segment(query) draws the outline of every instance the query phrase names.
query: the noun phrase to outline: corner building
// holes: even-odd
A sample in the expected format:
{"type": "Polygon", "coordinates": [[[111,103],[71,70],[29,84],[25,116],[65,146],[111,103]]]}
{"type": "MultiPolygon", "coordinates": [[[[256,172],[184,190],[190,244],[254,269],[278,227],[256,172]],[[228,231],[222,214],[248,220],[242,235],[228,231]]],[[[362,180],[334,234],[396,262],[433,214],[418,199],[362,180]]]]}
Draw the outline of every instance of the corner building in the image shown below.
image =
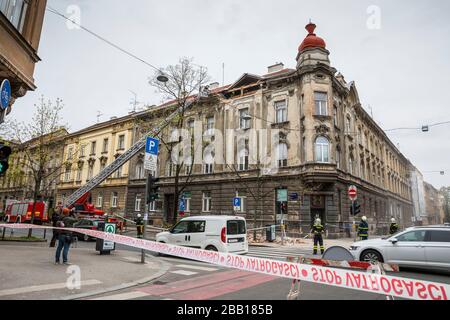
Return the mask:
{"type": "MultiPolygon", "coordinates": [[[[281,206],[286,206],[285,222],[287,234],[295,236],[308,234],[315,217],[320,217],[327,226],[329,238],[355,236],[352,226],[355,220],[350,214],[350,201],[347,194],[348,186],[355,185],[358,189],[358,201],[361,206],[361,212],[356,221],[364,214],[368,217],[370,234],[387,234],[391,217],[396,217],[401,227],[412,226],[413,208],[409,175],[410,162],[395,146],[383,131],[363,108],[354,82],[346,82],[342,74],[332,67],[325,41],[315,34],[316,25],[311,23],[306,26],[308,33],[298,49],[295,69],[285,68],[281,62],[270,66],[267,74],[261,76],[247,73],[231,85],[219,88],[212,86],[214,96],[217,101],[210,106],[194,107],[186,121],[202,122],[204,136],[215,137],[212,128],[222,132],[233,129],[235,136],[223,135],[223,144],[208,155],[203,152],[202,163],[194,165],[189,183],[184,191],[186,202],[186,215],[215,214],[236,214],[246,217],[249,228],[281,223],[281,206]],[[210,160],[220,154],[231,154],[234,158],[231,165],[210,160]],[[273,166],[269,168],[263,164],[259,154],[264,147],[268,150],[273,166]],[[266,145],[251,139],[252,131],[263,132],[267,139],[266,145]],[[233,197],[240,197],[243,202],[239,211],[234,212],[233,197]]],[[[152,207],[151,219],[153,224],[173,223],[171,198],[174,190],[174,180],[170,168],[170,156],[161,148],[159,159],[160,199],[152,207]]],[[[144,180],[133,182],[134,187],[144,190],[144,180]]],[[[132,208],[136,199],[129,198],[127,207],[132,208]]],[[[133,173],[135,160],[130,165],[133,173]]]]}

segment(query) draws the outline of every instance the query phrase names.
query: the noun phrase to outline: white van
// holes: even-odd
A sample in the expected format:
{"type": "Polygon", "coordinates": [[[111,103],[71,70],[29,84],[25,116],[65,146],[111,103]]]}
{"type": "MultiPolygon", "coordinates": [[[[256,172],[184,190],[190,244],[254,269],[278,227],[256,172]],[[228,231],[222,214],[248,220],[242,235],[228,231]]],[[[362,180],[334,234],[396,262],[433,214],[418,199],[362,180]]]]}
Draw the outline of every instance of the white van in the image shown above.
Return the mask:
{"type": "Polygon", "coordinates": [[[156,234],[156,241],[164,243],[190,247],[222,252],[228,252],[236,254],[248,254],[248,246],[246,224],[245,218],[234,216],[197,216],[182,219],[168,231],[156,234]]]}

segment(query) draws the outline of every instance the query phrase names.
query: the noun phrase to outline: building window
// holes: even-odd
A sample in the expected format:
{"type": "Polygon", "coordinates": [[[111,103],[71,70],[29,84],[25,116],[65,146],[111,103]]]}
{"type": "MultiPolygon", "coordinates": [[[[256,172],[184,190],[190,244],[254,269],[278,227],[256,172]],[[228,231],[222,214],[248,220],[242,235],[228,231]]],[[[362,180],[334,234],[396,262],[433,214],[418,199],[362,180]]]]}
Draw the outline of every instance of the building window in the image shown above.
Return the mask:
{"type": "Polygon", "coordinates": [[[329,142],[327,138],[323,137],[318,137],[315,142],[315,158],[316,162],[323,163],[329,163],[329,142]]]}
{"type": "Polygon", "coordinates": [[[65,171],[64,180],[65,182],[69,182],[71,177],[71,168],[69,167],[67,167],[65,171]]]}
{"type": "Polygon", "coordinates": [[[205,155],[204,164],[204,171],[203,169],[204,174],[214,173],[214,156],[212,152],[210,151],[205,155]]]}
{"type": "Polygon", "coordinates": [[[92,179],[93,175],[93,170],[94,166],[93,165],[89,165],[88,168],[87,180],[88,180],[92,179]]]}
{"type": "Polygon", "coordinates": [[[103,196],[100,192],[100,194],[98,194],[97,198],[96,207],[98,208],[102,208],[103,204],[103,196]]]}
{"type": "Polygon", "coordinates": [[[328,103],[327,102],[327,93],[320,92],[316,92],[314,93],[315,103],[315,107],[316,115],[324,116],[328,115],[327,108],[328,103]]]}
{"type": "Polygon", "coordinates": [[[288,163],[287,164],[288,158],[288,151],[287,144],[283,143],[279,143],[277,147],[277,163],[279,168],[287,167],[288,163]]]}
{"type": "Polygon", "coordinates": [[[211,210],[211,192],[203,192],[202,207],[202,212],[210,212],[211,210]]]}
{"type": "Polygon", "coordinates": [[[151,212],[155,212],[156,210],[156,201],[152,201],[151,203],[150,201],[149,207],[149,211],[151,212]]]}
{"type": "Polygon", "coordinates": [[[106,161],[102,161],[100,164],[100,171],[104,170],[106,166],[106,161]]]}
{"type": "Polygon", "coordinates": [[[276,123],[282,123],[287,122],[287,107],[286,100],[281,101],[275,102],[276,119],[276,123]]]}
{"type": "Polygon", "coordinates": [[[118,138],[118,150],[124,150],[125,148],[125,135],[120,135],[118,138]]]}
{"type": "Polygon", "coordinates": [[[135,174],[135,178],[138,179],[143,179],[144,177],[144,171],[143,164],[140,160],[136,165],[135,171],[136,170],[135,174]]]}
{"type": "Polygon", "coordinates": [[[81,181],[82,173],[82,167],[79,167],[77,171],[76,177],[76,181],[81,181]]]}
{"type": "Polygon", "coordinates": [[[117,192],[113,192],[111,195],[111,207],[113,208],[117,208],[118,200],[118,194],[117,192]]]}
{"type": "Polygon", "coordinates": [[[248,119],[249,113],[249,109],[247,108],[245,109],[243,109],[239,110],[240,124],[240,129],[249,129],[250,127],[250,119],[248,119]]]}
{"type": "Polygon", "coordinates": [[[349,174],[353,175],[353,160],[352,156],[349,157],[349,161],[348,170],[349,174]]]}
{"type": "Polygon", "coordinates": [[[341,169],[341,152],[338,147],[336,150],[336,161],[337,169],[341,169]]]}
{"type": "Polygon", "coordinates": [[[135,207],[134,211],[139,212],[141,211],[141,200],[142,202],[141,194],[136,194],[135,203],[135,207]]]}
{"type": "Polygon", "coordinates": [[[0,10],[21,34],[22,32],[27,12],[29,0],[0,0],[0,10]]]}
{"type": "Polygon", "coordinates": [[[337,127],[339,127],[338,111],[338,107],[336,106],[333,107],[333,111],[334,125],[337,127]]]}
{"type": "Polygon", "coordinates": [[[245,171],[249,169],[249,153],[247,148],[242,148],[244,149],[241,149],[238,155],[238,163],[239,171],[245,171]]]}
{"type": "Polygon", "coordinates": [[[122,177],[122,170],[123,166],[120,166],[115,173],[115,177],[118,178],[122,177]]]}
{"type": "Polygon", "coordinates": [[[89,154],[94,155],[96,154],[96,141],[92,141],[94,142],[91,142],[91,153],[89,154]]]}
{"type": "Polygon", "coordinates": [[[215,126],[215,124],[214,117],[208,117],[206,118],[207,126],[207,131],[210,132],[214,130],[215,126]]]}
{"type": "Polygon", "coordinates": [[[188,198],[184,198],[185,204],[185,212],[190,212],[190,207],[191,199],[189,196],[188,198]]]}
{"type": "Polygon", "coordinates": [[[80,157],[84,157],[85,155],[85,145],[81,145],[80,148],[80,157]]]}
{"type": "Polygon", "coordinates": [[[346,128],[347,134],[350,134],[351,132],[351,120],[350,116],[347,116],[346,119],[346,128]]]}
{"type": "Polygon", "coordinates": [[[103,141],[103,147],[102,151],[103,153],[107,153],[108,152],[108,148],[109,140],[110,139],[106,138],[103,141]]]}
{"type": "Polygon", "coordinates": [[[73,158],[73,148],[72,146],[68,148],[67,159],[68,160],[72,160],[73,158]]]}

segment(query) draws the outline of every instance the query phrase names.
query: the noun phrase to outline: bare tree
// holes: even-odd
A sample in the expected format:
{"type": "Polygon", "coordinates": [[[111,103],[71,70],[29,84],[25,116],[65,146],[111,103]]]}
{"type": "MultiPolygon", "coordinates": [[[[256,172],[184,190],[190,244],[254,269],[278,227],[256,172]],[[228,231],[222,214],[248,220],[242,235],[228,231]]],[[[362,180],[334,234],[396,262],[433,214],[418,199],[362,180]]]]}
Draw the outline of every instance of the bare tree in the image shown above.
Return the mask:
{"type": "MultiPolygon", "coordinates": [[[[62,121],[60,113],[63,108],[63,103],[61,99],[57,99],[55,103],[50,100],[46,100],[42,95],[38,104],[35,104],[35,112],[30,123],[20,122],[13,120],[5,123],[3,130],[5,136],[10,140],[16,141],[19,145],[17,152],[23,153],[24,157],[20,162],[20,168],[12,173],[17,175],[22,182],[23,186],[32,191],[33,204],[31,216],[31,225],[35,222],[36,203],[42,192],[47,188],[52,185],[55,180],[59,178],[61,169],[66,164],[62,159],[58,164],[55,153],[57,148],[63,146],[61,136],[66,132],[66,126],[62,125],[62,121]],[[55,162],[50,167],[49,162],[55,162]]],[[[29,229],[28,238],[32,236],[32,229],[29,229]]]]}
{"type": "Polygon", "coordinates": [[[168,79],[166,82],[162,82],[157,79],[162,74],[158,72],[149,80],[150,85],[156,88],[158,92],[162,94],[164,100],[168,101],[168,107],[172,110],[179,110],[178,114],[173,120],[166,136],[161,133],[159,137],[162,143],[165,147],[169,156],[169,160],[174,165],[170,167],[172,177],[174,177],[174,186],[173,213],[174,221],[177,221],[178,211],[178,205],[180,196],[191,180],[194,161],[194,154],[193,150],[181,150],[177,147],[182,143],[185,138],[180,134],[186,125],[186,119],[190,112],[185,107],[194,100],[196,99],[210,81],[206,68],[194,65],[191,58],[180,58],[178,65],[170,66],[161,70],[168,79]],[[186,164],[190,168],[188,172],[181,173],[186,164]],[[166,137],[173,133],[177,133],[177,137],[166,137]],[[190,157],[186,154],[190,152],[190,157]]]}

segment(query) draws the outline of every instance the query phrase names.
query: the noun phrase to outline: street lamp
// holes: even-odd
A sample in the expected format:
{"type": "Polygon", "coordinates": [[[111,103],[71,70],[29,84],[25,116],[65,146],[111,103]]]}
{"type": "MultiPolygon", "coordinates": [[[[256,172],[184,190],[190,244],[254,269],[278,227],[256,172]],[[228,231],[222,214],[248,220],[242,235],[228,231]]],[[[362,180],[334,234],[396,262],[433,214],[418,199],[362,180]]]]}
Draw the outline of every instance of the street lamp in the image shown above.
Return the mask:
{"type": "Polygon", "coordinates": [[[164,83],[168,82],[169,79],[167,75],[162,72],[159,72],[161,73],[157,76],[157,80],[160,82],[164,83]]]}

